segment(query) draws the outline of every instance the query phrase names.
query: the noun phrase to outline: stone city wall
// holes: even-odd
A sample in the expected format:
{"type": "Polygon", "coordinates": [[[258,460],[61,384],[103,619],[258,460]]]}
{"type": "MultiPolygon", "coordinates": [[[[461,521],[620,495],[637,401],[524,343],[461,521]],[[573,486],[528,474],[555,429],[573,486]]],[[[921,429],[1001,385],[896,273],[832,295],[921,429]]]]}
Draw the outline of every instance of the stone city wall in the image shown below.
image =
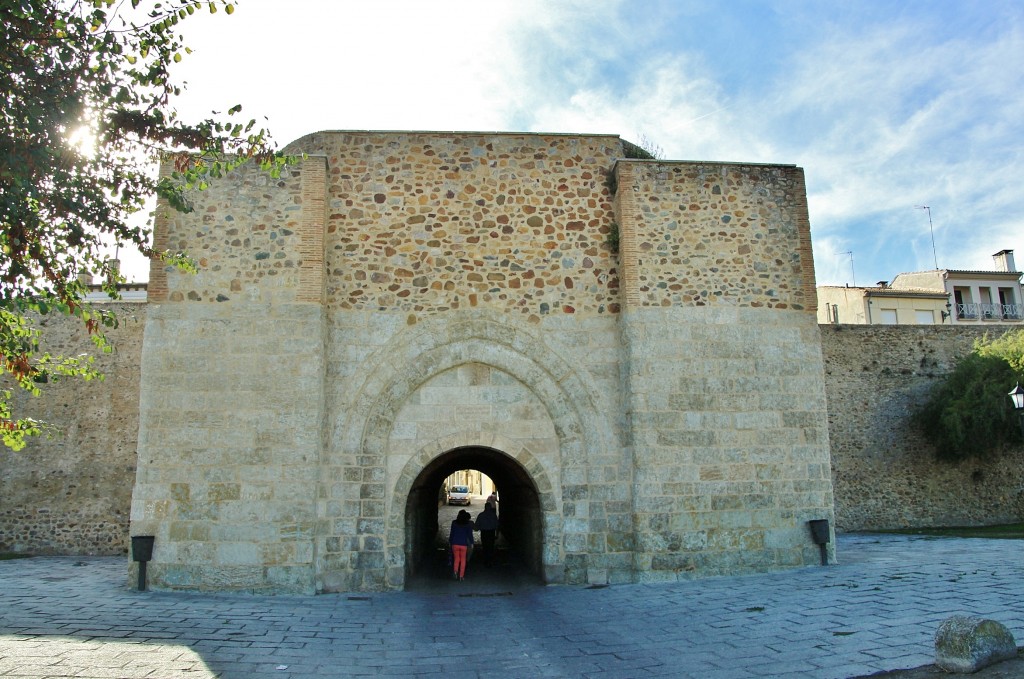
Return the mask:
{"type": "MultiPolygon", "coordinates": [[[[930,445],[907,424],[907,414],[939,376],[951,370],[957,357],[966,354],[983,329],[961,327],[847,326],[821,326],[828,398],[832,473],[838,530],[848,531],[944,525],[969,525],[1019,521],[1024,515],[1024,474],[1020,451],[1009,451],[984,462],[975,460],[952,465],[935,461],[930,445]]],[[[97,357],[107,379],[88,383],[70,381],[49,386],[44,397],[25,401],[34,416],[58,423],[66,433],[53,439],[33,439],[22,452],[0,449],[3,473],[0,477],[0,550],[44,554],[121,554],[126,553],[130,499],[135,479],[139,365],[146,304],[118,304],[121,327],[111,333],[117,353],[97,357]]],[[[393,436],[431,439],[422,422],[447,422],[455,416],[458,400],[452,399],[449,409],[435,416],[410,405],[401,411],[393,436]]],[[[91,346],[72,319],[54,317],[48,321],[49,343],[53,351],[78,352],[91,346]]],[[[524,395],[504,397],[524,412],[524,419],[535,420],[536,406],[524,395]]],[[[712,396],[702,383],[698,390],[674,400],[689,399],[691,409],[712,396]]],[[[489,405],[480,422],[491,421],[498,427],[515,427],[504,415],[500,421],[489,405]]],[[[742,384],[727,385],[721,398],[733,398],[742,384]]],[[[586,476],[572,471],[571,477],[576,483],[586,476]]],[[[442,377],[432,385],[442,386],[452,378],[442,377]]],[[[537,423],[533,437],[546,426],[537,423]]]]}
{"type": "MultiPolygon", "coordinates": [[[[939,377],[951,369],[957,357],[966,354],[984,329],[960,327],[838,326],[821,326],[830,414],[829,421],[837,527],[844,531],[937,525],[980,524],[1019,520],[1023,514],[1020,451],[1011,451],[987,461],[973,461],[952,465],[936,462],[929,444],[906,423],[906,415],[939,377]]],[[[47,554],[118,554],[126,550],[128,506],[134,481],[139,365],[146,304],[124,304],[117,307],[122,326],[111,333],[117,353],[97,356],[107,379],[89,383],[66,382],[49,386],[43,398],[24,400],[34,416],[60,424],[65,433],[52,439],[32,439],[24,451],[0,450],[4,472],[0,480],[0,549],[47,554]]],[[[435,416],[407,406],[398,417],[395,438],[431,438],[422,421],[446,423],[456,416],[457,399],[452,398],[447,410],[435,416]]],[[[54,351],[77,352],[91,347],[73,320],[54,317],[47,323],[49,345],[54,351]]],[[[713,391],[703,384],[686,398],[703,403],[713,391]]],[[[525,396],[512,398],[524,412],[537,412],[525,396]]],[[[732,384],[721,390],[728,399],[742,385],[732,384]]],[[[494,427],[515,427],[505,414],[494,427]]],[[[481,422],[496,418],[489,404],[481,422]]],[[[539,424],[530,432],[534,436],[544,428],[539,424]]]]}
{"type": "Polygon", "coordinates": [[[125,554],[128,543],[129,510],[135,473],[139,407],[140,356],[148,306],[140,302],[109,305],[119,318],[119,327],[105,332],[115,347],[113,354],[98,353],[79,319],[55,315],[44,319],[44,345],[51,353],[73,355],[90,351],[96,358],[96,367],[106,375],[104,380],[70,379],[43,385],[43,395],[38,399],[16,392],[16,413],[56,424],[61,430],[52,438],[31,438],[25,448],[16,452],[0,446],[0,550],[41,554],[84,554],[107,555],[125,554]]]}
{"type": "MultiPolygon", "coordinates": [[[[546,582],[619,582],[672,579],[816,563],[819,553],[806,534],[806,519],[833,517],[841,530],[906,520],[881,511],[892,499],[874,500],[899,474],[867,488],[873,463],[894,454],[893,431],[905,438],[905,406],[890,413],[885,394],[919,387],[903,333],[924,332],[938,354],[953,351],[944,329],[818,327],[802,170],[791,166],[622,160],[622,141],[611,136],[335,132],[307,135],[289,148],[309,155],[274,179],[249,167],[232,172],[218,189],[196,194],[194,213],[159,213],[155,247],[187,250],[200,261],[196,276],[153,267],[144,346],[114,370],[133,375],[135,392],[116,392],[136,420],[115,423],[138,450],[137,475],[124,472],[122,500],[132,493],[131,532],[157,535],[157,552],[148,572],[154,587],[272,591],[352,591],[400,587],[410,570],[408,530],[428,523],[408,504],[442,467],[474,459],[501,464],[533,485],[538,566],[546,582]],[[870,357],[889,370],[861,370],[870,357]]],[[[891,490],[914,507],[938,506],[951,487],[938,483],[927,497],[891,490]]],[[[921,454],[905,473],[929,478],[942,470],[921,454]]],[[[82,476],[118,467],[82,452],[82,476]]],[[[978,522],[997,511],[994,495],[971,514],[978,522]]],[[[0,498],[0,519],[17,525],[13,506],[0,498]]],[[[70,500],[55,512],[73,518],[80,504],[70,500]]],[[[938,360],[935,375],[952,364],[938,360]]]]}
{"type": "Polygon", "coordinates": [[[974,341],[987,332],[997,337],[1007,327],[822,325],[821,329],[828,394],[830,439],[837,528],[847,531],[930,526],[982,525],[1014,522],[1024,520],[1024,450],[1010,450],[986,460],[969,460],[954,464],[935,460],[934,449],[909,422],[909,416],[938,380],[953,369],[958,359],[971,351],[974,341]]]}

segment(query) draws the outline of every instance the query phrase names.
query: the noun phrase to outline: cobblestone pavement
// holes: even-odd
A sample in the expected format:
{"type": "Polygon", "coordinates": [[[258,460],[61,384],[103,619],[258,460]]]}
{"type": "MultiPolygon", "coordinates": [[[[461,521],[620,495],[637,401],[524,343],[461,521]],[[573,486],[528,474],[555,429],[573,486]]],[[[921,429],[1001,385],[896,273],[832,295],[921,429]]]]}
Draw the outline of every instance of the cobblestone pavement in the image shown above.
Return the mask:
{"type": "Polygon", "coordinates": [[[992,618],[1007,626],[1020,644],[1024,639],[1024,542],[845,534],[838,543],[841,565],[750,576],[714,578],[676,583],[601,587],[543,586],[507,581],[470,570],[465,583],[440,581],[407,592],[305,596],[139,592],[131,590],[124,558],[40,557],[0,562],[0,677],[171,678],[443,677],[667,677],[711,679],[766,677],[837,679],[933,663],[933,636],[941,620],[958,613],[992,618]]]}

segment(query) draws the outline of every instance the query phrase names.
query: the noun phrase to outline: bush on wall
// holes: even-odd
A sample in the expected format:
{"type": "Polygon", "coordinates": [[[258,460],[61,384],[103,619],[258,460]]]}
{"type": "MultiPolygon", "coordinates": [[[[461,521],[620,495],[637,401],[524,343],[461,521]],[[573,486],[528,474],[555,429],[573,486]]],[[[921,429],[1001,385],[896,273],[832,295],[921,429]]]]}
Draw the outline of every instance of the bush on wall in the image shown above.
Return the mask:
{"type": "Polygon", "coordinates": [[[974,348],[975,352],[982,356],[993,356],[1002,358],[1009,363],[1018,376],[1024,376],[1024,330],[1010,331],[991,341],[987,335],[981,340],[975,342],[974,348]]]}
{"type": "Polygon", "coordinates": [[[1008,333],[995,340],[989,340],[987,336],[976,343],[973,352],[958,363],[945,380],[934,388],[922,409],[915,414],[914,422],[933,445],[940,460],[958,461],[973,457],[983,457],[1010,444],[1020,443],[1022,439],[1017,414],[1012,407],[1007,394],[1024,375],[1024,330],[1008,333]]]}

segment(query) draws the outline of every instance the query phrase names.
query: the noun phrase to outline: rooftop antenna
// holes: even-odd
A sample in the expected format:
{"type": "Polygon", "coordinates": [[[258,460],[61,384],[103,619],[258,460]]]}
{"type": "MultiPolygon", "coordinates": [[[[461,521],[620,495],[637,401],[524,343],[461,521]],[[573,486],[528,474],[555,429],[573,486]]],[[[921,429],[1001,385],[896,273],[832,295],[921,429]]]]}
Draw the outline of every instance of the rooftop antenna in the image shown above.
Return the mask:
{"type": "Polygon", "coordinates": [[[847,252],[835,253],[838,255],[849,255],[850,259],[852,284],[856,288],[854,265],[853,258],[853,251],[845,251],[847,252]]]}
{"type": "Polygon", "coordinates": [[[929,206],[925,205],[915,206],[915,209],[922,209],[926,211],[928,215],[931,238],[931,242],[933,251],[933,257],[936,271],[938,270],[937,257],[935,247],[934,234],[931,215],[929,206]]]}

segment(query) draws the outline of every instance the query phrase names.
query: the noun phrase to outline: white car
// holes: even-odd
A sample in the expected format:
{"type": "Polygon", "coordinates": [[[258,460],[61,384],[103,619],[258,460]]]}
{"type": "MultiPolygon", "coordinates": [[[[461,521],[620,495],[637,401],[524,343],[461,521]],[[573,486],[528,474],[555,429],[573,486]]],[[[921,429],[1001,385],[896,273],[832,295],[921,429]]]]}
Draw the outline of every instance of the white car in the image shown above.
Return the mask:
{"type": "Polygon", "coordinates": [[[471,504],[470,497],[470,492],[468,486],[452,486],[447,493],[447,505],[454,505],[456,504],[469,506],[471,504]]]}

